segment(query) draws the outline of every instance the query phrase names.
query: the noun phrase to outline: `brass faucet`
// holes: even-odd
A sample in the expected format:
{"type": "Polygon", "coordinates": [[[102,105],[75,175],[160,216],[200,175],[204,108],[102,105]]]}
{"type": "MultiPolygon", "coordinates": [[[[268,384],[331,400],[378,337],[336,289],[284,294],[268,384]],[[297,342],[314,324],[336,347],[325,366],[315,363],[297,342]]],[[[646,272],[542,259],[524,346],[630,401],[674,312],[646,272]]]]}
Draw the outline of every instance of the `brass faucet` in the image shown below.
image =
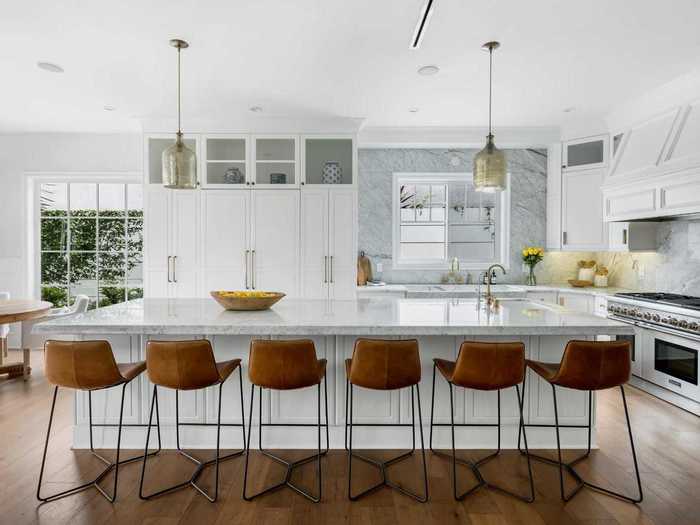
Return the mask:
{"type": "Polygon", "coordinates": [[[492,306],[495,302],[495,297],[491,293],[491,286],[492,272],[497,268],[501,269],[501,270],[505,276],[506,271],[502,265],[498,264],[493,264],[487,269],[486,274],[486,282],[487,286],[486,295],[486,301],[487,305],[492,306]]]}

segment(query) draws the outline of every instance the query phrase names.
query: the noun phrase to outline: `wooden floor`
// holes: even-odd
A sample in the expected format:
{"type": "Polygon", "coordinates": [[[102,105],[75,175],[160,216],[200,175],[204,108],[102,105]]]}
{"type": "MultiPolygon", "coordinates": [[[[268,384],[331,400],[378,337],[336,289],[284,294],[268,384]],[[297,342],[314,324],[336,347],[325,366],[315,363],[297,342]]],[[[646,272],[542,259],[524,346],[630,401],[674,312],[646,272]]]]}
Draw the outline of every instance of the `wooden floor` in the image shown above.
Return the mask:
{"type": "MultiPolygon", "coordinates": [[[[146,503],[138,499],[139,464],[126,465],[120,472],[118,503],[111,505],[93,489],[50,504],[38,505],[35,492],[52,391],[41,373],[41,355],[32,356],[35,367],[30,381],[0,379],[0,523],[16,525],[27,523],[80,524],[242,524],[334,523],[381,524],[557,524],[700,524],[700,419],[631,388],[627,389],[646,499],[637,507],[586,489],[567,505],[559,500],[557,470],[535,462],[536,503],[529,504],[483,489],[459,503],[452,500],[448,462],[429,455],[430,502],[419,504],[386,488],[354,504],[347,501],[346,456],[334,450],[324,462],[324,492],[322,504],[313,504],[286,488],[248,504],[241,499],[242,457],[222,464],[220,500],[213,505],[190,488],[146,503]]],[[[580,466],[580,472],[598,483],[612,483],[627,491],[634,491],[632,467],[619,395],[612,390],[599,396],[599,438],[602,450],[594,452],[591,460],[580,466]]],[[[68,395],[59,398],[47,474],[47,490],[58,491],[97,474],[101,466],[83,451],[70,451],[71,402],[68,395]]],[[[516,453],[506,452],[482,470],[486,478],[525,491],[525,463],[516,453]]],[[[191,471],[191,464],[169,451],[153,459],[149,490],[157,483],[173,483],[185,479],[191,471]]],[[[253,489],[278,480],[284,470],[253,453],[253,489]]],[[[391,474],[411,489],[419,486],[419,464],[409,461],[391,468],[391,474]]],[[[358,461],[356,489],[378,480],[378,474],[358,461]]],[[[313,464],[299,470],[295,480],[311,489],[315,480],[313,464]]],[[[474,481],[467,471],[462,471],[463,488],[474,481]]],[[[202,477],[202,485],[211,485],[211,473],[202,477]]]]}

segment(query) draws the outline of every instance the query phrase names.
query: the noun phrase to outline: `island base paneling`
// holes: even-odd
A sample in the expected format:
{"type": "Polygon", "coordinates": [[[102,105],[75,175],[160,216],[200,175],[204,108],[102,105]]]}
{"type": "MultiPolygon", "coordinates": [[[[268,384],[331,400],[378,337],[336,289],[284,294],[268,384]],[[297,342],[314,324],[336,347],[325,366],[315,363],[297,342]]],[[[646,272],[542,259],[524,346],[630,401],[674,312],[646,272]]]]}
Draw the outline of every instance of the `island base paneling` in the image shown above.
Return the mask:
{"type": "MultiPolygon", "coordinates": [[[[515,337],[483,336],[458,337],[457,336],[418,336],[422,365],[420,392],[426,445],[429,437],[433,375],[433,358],[456,359],[460,344],[465,340],[498,341],[523,340],[527,357],[557,363],[570,336],[551,335],[515,337]]],[[[308,337],[314,341],[318,357],[327,359],[328,410],[331,448],[342,449],[344,445],[345,395],[346,386],[344,360],[351,357],[356,336],[316,335],[308,337]]],[[[410,391],[371,391],[357,387],[355,391],[355,423],[410,423],[410,391]]],[[[292,392],[264,392],[262,418],[265,423],[316,423],[316,388],[312,388],[292,392]]],[[[497,394],[456,388],[454,392],[455,423],[497,423],[497,394]]],[[[531,423],[553,423],[553,404],[550,385],[529,372],[525,393],[525,421],[531,423]]],[[[180,392],[180,421],[190,423],[214,423],[218,392],[217,387],[194,392],[180,392]]],[[[216,335],[210,337],[217,360],[241,358],[243,367],[243,388],[246,423],[250,404],[250,384],[247,380],[247,356],[252,335],[216,335]]],[[[411,441],[410,428],[357,427],[353,437],[356,448],[409,448],[411,441]]],[[[149,339],[167,340],[208,337],[204,335],[182,336],[153,335],[109,335],[97,338],[109,340],[118,363],[145,359],[145,346],[149,339]]],[[[124,423],[134,424],[147,422],[153,388],[145,372],[126,388],[124,423]]],[[[263,446],[270,448],[293,449],[312,447],[314,428],[266,427],[263,446]]],[[[589,410],[587,393],[560,388],[558,394],[560,416],[563,424],[587,424],[589,410]]],[[[516,447],[518,428],[517,401],[514,389],[501,391],[502,425],[502,448],[516,447]]],[[[175,448],[175,391],[163,388],[158,390],[162,440],[165,448],[175,448]]],[[[497,441],[496,427],[464,427],[456,430],[457,448],[493,449],[497,441]]],[[[120,394],[116,388],[92,394],[94,423],[117,423],[120,394]]],[[[238,376],[235,372],[223,386],[222,423],[241,423],[238,376]]],[[[76,393],[75,407],[74,448],[89,448],[88,393],[76,393]]],[[[212,449],[216,441],[215,427],[180,427],[180,441],[183,447],[212,449]]],[[[438,372],[435,389],[435,422],[448,423],[450,402],[447,384],[438,372]]],[[[529,448],[556,448],[554,431],[548,428],[528,428],[529,448]]],[[[115,448],[117,428],[98,427],[92,432],[95,448],[115,448]]],[[[122,447],[129,449],[140,449],[144,446],[145,428],[127,427],[123,430],[122,447]]],[[[586,444],[586,429],[567,429],[561,435],[563,448],[584,448],[586,444]]],[[[222,428],[222,448],[240,448],[243,436],[239,427],[222,428]]],[[[449,448],[449,427],[435,427],[432,444],[436,448],[449,448]]],[[[257,429],[253,428],[251,447],[258,448],[257,429]]],[[[257,402],[253,415],[253,427],[258,425],[257,402]]]]}

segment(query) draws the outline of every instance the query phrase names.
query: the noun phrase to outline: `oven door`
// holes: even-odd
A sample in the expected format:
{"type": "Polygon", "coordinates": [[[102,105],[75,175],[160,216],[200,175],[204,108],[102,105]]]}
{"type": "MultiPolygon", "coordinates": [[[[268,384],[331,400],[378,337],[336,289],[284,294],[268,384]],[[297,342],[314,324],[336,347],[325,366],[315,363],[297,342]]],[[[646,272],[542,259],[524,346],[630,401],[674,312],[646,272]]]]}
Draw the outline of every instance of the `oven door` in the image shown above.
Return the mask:
{"type": "Polygon", "coordinates": [[[652,330],[649,339],[643,373],[644,378],[658,385],[694,400],[700,403],[700,388],[698,384],[698,355],[700,351],[700,340],[693,339],[686,337],[652,330]]]}

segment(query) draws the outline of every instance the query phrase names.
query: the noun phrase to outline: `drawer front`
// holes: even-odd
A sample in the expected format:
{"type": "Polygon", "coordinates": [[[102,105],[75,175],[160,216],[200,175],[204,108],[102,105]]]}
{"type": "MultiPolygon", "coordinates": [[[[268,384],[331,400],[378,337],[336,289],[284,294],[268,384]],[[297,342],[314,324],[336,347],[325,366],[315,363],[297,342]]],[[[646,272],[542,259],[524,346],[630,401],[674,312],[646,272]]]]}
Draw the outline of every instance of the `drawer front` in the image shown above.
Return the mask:
{"type": "Polygon", "coordinates": [[[660,207],[662,211],[667,211],[672,212],[688,210],[689,211],[700,210],[700,181],[673,185],[665,185],[661,187],[660,194],[660,207]]]}
{"type": "Polygon", "coordinates": [[[636,192],[609,194],[605,195],[605,217],[609,220],[629,218],[656,211],[656,192],[655,188],[636,192]]]}

